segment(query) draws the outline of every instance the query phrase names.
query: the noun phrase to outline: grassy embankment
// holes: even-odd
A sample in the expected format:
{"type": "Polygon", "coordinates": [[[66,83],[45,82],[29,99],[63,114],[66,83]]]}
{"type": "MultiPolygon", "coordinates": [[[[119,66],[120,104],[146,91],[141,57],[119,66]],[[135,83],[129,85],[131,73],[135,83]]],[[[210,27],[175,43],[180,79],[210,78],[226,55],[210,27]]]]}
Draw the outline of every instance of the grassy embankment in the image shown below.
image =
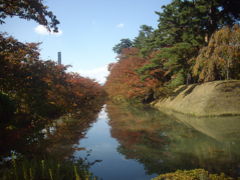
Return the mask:
{"type": "Polygon", "coordinates": [[[185,85],[181,86],[174,91],[173,95],[167,98],[163,98],[158,100],[153,103],[155,107],[162,110],[167,109],[186,114],[189,114],[197,116],[211,116],[234,115],[240,115],[240,80],[230,80],[228,81],[218,81],[208,82],[203,84],[199,84],[185,85]]]}

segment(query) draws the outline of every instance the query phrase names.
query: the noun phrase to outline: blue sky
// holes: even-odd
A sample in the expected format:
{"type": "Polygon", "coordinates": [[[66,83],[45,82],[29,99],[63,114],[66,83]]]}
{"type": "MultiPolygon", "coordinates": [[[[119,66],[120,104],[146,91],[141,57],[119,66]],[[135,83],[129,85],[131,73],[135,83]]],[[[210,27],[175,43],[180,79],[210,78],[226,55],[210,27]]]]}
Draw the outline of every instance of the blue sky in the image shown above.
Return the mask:
{"type": "Polygon", "coordinates": [[[106,68],[108,63],[115,62],[116,53],[115,55],[111,48],[116,44],[119,43],[121,38],[128,38],[132,39],[138,35],[139,27],[144,24],[156,27],[158,23],[158,16],[153,12],[157,11],[161,11],[161,6],[170,3],[170,0],[88,0],[45,0],[45,3],[49,8],[57,17],[61,24],[59,25],[60,33],[56,35],[46,33],[43,28],[33,21],[21,20],[17,18],[6,18],[6,24],[1,25],[1,31],[5,31],[19,40],[25,42],[42,42],[40,47],[41,51],[41,57],[44,59],[49,59],[56,60],[58,51],[62,51],[62,58],[63,64],[73,66],[68,70],[78,72],[84,76],[89,76],[101,82],[105,81],[103,76],[107,76],[107,72],[106,68]]]}

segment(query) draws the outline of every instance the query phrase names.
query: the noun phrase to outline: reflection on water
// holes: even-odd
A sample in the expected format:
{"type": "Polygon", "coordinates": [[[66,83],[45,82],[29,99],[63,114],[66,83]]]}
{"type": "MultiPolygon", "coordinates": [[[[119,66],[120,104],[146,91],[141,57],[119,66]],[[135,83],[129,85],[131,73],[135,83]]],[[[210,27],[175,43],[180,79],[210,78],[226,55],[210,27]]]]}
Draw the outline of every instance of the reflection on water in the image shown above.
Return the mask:
{"type": "Polygon", "coordinates": [[[180,114],[176,115],[171,114],[170,116],[147,107],[138,108],[128,107],[121,107],[113,105],[108,105],[107,108],[110,120],[109,122],[112,128],[111,131],[112,136],[121,143],[117,150],[129,159],[134,159],[145,166],[146,173],[150,174],[155,173],[163,173],[177,170],[178,169],[184,169],[203,168],[212,172],[225,172],[225,173],[235,177],[240,175],[240,141],[239,137],[240,129],[240,117],[234,117],[208,118],[201,119],[185,116],[180,114]]]}
{"type": "Polygon", "coordinates": [[[77,157],[85,157],[90,150],[91,152],[89,158],[88,156],[88,161],[102,160],[90,168],[90,170],[95,175],[104,179],[105,180],[139,180],[150,179],[156,175],[155,173],[151,176],[147,175],[144,170],[144,166],[133,159],[131,160],[127,159],[120,153],[119,153],[117,149],[120,145],[116,139],[112,138],[110,132],[111,128],[108,123],[109,119],[107,114],[104,108],[99,115],[97,121],[93,124],[91,129],[87,132],[86,137],[79,142],[81,147],[86,147],[86,151],[76,151],[74,155],[77,157]]]}
{"type": "Polygon", "coordinates": [[[148,179],[162,173],[174,171],[178,169],[186,169],[203,168],[211,172],[216,173],[223,172],[234,177],[240,176],[240,117],[198,118],[170,112],[161,112],[149,107],[140,107],[122,106],[109,104],[103,108],[101,112],[97,111],[86,113],[81,117],[76,118],[68,117],[62,118],[49,125],[32,129],[27,128],[27,126],[17,130],[0,131],[0,159],[9,156],[12,151],[31,157],[48,159],[49,158],[58,160],[76,158],[86,158],[92,165],[90,169],[94,174],[106,180],[111,179],[118,180],[141,180],[148,179]]]}
{"type": "Polygon", "coordinates": [[[205,134],[219,141],[220,142],[232,143],[233,144],[238,143],[234,141],[236,141],[240,140],[240,117],[238,116],[232,116],[212,117],[202,117],[200,118],[192,116],[188,116],[183,114],[165,110],[164,113],[165,113],[174,118],[187,125],[188,126],[192,127],[205,134]]]}
{"type": "Polygon", "coordinates": [[[28,125],[22,127],[17,129],[9,130],[4,129],[0,131],[0,161],[10,156],[12,152],[25,156],[26,158],[47,159],[52,159],[61,161],[67,159],[71,159],[73,154],[76,150],[80,150],[78,147],[78,141],[85,136],[85,132],[96,119],[97,119],[98,113],[101,109],[101,105],[94,110],[89,110],[84,113],[84,116],[79,117],[67,116],[63,117],[48,124],[41,126],[37,126],[29,128],[28,125]]]}

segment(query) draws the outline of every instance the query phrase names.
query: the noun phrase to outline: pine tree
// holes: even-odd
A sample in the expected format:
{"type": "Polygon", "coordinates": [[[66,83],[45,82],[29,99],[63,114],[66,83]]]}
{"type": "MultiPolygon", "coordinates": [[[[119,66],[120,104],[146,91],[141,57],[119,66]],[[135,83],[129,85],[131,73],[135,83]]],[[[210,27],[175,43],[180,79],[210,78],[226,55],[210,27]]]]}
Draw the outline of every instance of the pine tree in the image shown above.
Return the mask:
{"type": "Polygon", "coordinates": [[[120,43],[116,44],[113,48],[113,51],[118,54],[121,54],[122,50],[126,48],[129,48],[133,46],[133,44],[131,40],[127,38],[128,39],[122,39],[121,38],[120,43]]]}
{"type": "MultiPolygon", "coordinates": [[[[149,71],[153,70],[157,72],[157,69],[164,69],[167,73],[167,77],[165,73],[165,79],[169,80],[166,86],[175,87],[179,85],[193,80],[191,76],[191,69],[195,62],[191,60],[198,55],[198,51],[204,46],[206,46],[212,34],[219,29],[226,25],[232,26],[234,22],[240,19],[239,13],[240,9],[232,8],[232,5],[239,7],[239,3],[234,0],[214,0],[210,1],[204,0],[173,0],[172,3],[162,7],[164,11],[160,12],[156,12],[159,16],[159,23],[158,28],[152,34],[152,38],[154,38],[154,42],[151,42],[150,50],[158,50],[159,55],[151,60],[151,63],[139,70],[145,77],[149,71]]],[[[208,69],[213,73],[217,70],[215,69],[208,69]]],[[[152,76],[156,78],[156,75],[152,76]]]]}

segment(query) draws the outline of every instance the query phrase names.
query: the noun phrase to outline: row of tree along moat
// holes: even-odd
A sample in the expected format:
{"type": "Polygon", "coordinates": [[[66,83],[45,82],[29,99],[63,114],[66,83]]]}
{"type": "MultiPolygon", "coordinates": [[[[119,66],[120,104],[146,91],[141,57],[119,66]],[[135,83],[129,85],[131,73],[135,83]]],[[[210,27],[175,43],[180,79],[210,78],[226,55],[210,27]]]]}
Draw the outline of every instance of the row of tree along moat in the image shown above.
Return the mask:
{"type": "Polygon", "coordinates": [[[158,24],[157,29],[147,25],[142,25],[137,36],[132,39],[121,39],[119,43],[113,47],[113,51],[117,54],[118,61],[109,65],[109,69],[110,73],[105,84],[105,89],[112,98],[138,101],[147,103],[160,98],[165,98],[173,95],[175,89],[182,85],[186,85],[221,80],[240,80],[240,45],[240,29],[239,25],[240,15],[239,11],[235,7],[240,8],[239,2],[235,1],[225,1],[213,0],[210,2],[206,0],[188,0],[184,1],[176,0],[172,0],[170,3],[162,7],[161,12],[156,12],[158,19],[158,24]]]}
{"type": "MultiPolygon", "coordinates": [[[[190,84],[183,95],[189,94],[197,89],[195,83],[201,83],[219,80],[240,80],[240,38],[239,13],[240,5],[238,1],[198,0],[173,0],[167,5],[162,7],[162,11],[156,13],[159,17],[159,23],[156,29],[146,25],[142,25],[138,36],[132,40],[124,39],[112,49],[118,54],[117,62],[110,64],[109,69],[110,73],[104,86],[91,79],[67,71],[68,67],[40,57],[39,43],[23,43],[5,33],[0,33],[0,179],[85,179],[99,177],[105,179],[148,179],[157,175],[174,171],[178,169],[185,170],[200,168],[207,170],[211,173],[224,173],[234,178],[239,177],[240,158],[239,125],[240,120],[238,116],[227,117],[198,118],[170,112],[160,112],[149,107],[141,106],[136,107],[115,105],[110,103],[102,108],[106,94],[115,102],[149,103],[160,98],[173,98],[177,88],[190,84]]],[[[21,2],[5,1],[0,3],[4,8],[0,9],[0,24],[4,23],[5,18],[15,16],[29,20],[33,20],[49,29],[57,33],[59,22],[54,14],[40,1],[21,0],[21,2]]],[[[237,85],[232,85],[223,89],[226,98],[229,99],[229,92],[235,89],[233,98],[239,105],[239,81],[237,85]]],[[[234,105],[231,101],[214,101],[214,97],[221,99],[219,94],[215,93],[210,105],[212,107],[234,105]]],[[[195,100],[201,103],[201,97],[195,100]]]]}
{"type": "Polygon", "coordinates": [[[0,152],[1,164],[0,179],[35,179],[53,178],[55,179],[71,177],[86,177],[81,168],[85,168],[88,166],[82,161],[75,164],[71,161],[67,164],[63,161],[69,158],[73,151],[72,143],[77,142],[89,125],[90,122],[95,120],[98,113],[101,109],[106,94],[100,84],[91,79],[83,77],[76,73],[72,73],[67,71],[68,66],[59,65],[50,60],[46,61],[40,59],[40,55],[37,43],[22,43],[15,39],[4,34],[0,34],[1,43],[0,44],[0,105],[0,152]],[[67,120],[54,120],[60,117],[67,119],[79,119],[73,123],[67,120]],[[71,134],[64,131],[79,131],[71,134]],[[59,150],[64,147],[64,151],[59,150]],[[72,165],[76,165],[75,170],[72,165]]]}

